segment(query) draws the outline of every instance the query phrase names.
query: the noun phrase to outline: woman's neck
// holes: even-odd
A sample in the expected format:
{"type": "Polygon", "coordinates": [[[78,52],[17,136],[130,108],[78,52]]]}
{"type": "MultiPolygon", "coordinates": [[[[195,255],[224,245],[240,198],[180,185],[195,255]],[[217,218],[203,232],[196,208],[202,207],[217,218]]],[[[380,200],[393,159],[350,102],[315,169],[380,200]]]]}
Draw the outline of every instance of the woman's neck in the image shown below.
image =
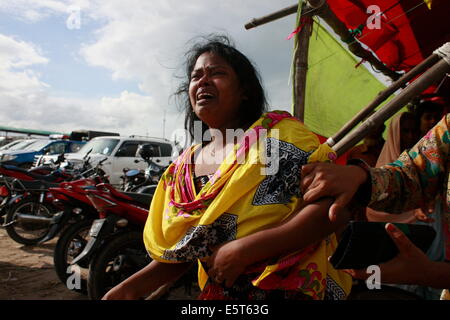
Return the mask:
{"type": "Polygon", "coordinates": [[[208,127],[211,134],[212,141],[216,141],[214,142],[218,144],[221,143],[224,145],[228,143],[227,139],[227,135],[229,135],[229,130],[235,131],[240,130],[245,130],[242,125],[241,120],[238,118],[228,122],[218,125],[209,125],[208,127]]]}

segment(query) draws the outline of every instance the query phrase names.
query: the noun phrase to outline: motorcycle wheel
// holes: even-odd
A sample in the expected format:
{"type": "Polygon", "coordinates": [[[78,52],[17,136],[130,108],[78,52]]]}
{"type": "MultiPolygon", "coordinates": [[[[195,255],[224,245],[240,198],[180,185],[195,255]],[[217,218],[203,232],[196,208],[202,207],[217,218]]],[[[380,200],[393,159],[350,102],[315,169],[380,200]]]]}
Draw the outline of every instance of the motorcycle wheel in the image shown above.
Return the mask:
{"type": "Polygon", "coordinates": [[[146,185],[139,188],[134,192],[138,193],[143,193],[148,194],[153,196],[156,190],[157,186],[158,185],[146,185]]]}
{"type": "Polygon", "coordinates": [[[99,251],[98,255],[94,256],[91,261],[89,266],[88,285],[88,297],[93,300],[98,300],[102,298],[106,292],[121,282],[147,265],[151,260],[145,248],[142,238],[142,232],[133,231],[120,234],[106,243],[99,251]]]}
{"type": "MultiPolygon", "coordinates": [[[[73,270],[67,270],[72,260],[82,252],[89,239],[89,231],[93,221],[92,219],[85,219],[72,225],[61,234],[56,244],[54,251],[54,267],[59,279],[69,288],[67,281],[73,270]]],[[[87,294],[87,278],[81,278],[81,288],[72,290],[80,293],[87,294]]]]}
{"type": "Polygon", "coordinates": [[[37,217],[52,218],[56,211],[49,205],[44,203],[40,203],[34,199],[26,199],[11,206],[10,210],[7,214],[5,224],[7,225],[5,228],[9,236],[16,242],[27,245],[34,245],[44,238],[48,232],[50,227],[50,223],[42,222],[22,222],[17,219],[17,213],[32,215],[37,217]]]}

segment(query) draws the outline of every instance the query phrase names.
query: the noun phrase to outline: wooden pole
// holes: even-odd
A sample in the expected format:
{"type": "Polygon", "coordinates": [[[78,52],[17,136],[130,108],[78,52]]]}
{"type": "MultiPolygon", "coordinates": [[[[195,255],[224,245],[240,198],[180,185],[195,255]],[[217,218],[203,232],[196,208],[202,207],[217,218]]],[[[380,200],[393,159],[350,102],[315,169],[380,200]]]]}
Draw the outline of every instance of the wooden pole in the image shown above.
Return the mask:
{"type": "MultiPolygon", "coordinates": [[[[355,55],[370,63],[373,67],[392,79],[396,80],[402,76],[398,73],[389,69],[369,51],[363,48],[359,42],[355,39],[346,26],[331,10],[326,0],[308,0],[311,10],[305,9],[311,15],[315,14],[322,18],[334,31],[339,36],[343,42],[347,43],[350,51],[355,55]]],[[[293,13],[297,12],[298,5],[289,7],[268,15],[261,18],[255,19],[245,25],[246,30],[275,20],[286,16],[293,13]]]]}
{"type": "Polygon", "coordinates": [[[349,51],[350,51],[355,55],[361,58],[370,63],[373,67],[381,72],[395,81],[400,78],[400,74],[388,68],[369,51],[362,47],[361,45],[353,36],[349,31],[347,27],[334,13],[330,8],[326,1],[317,11],[317,15],[323,19],[333,30],[341,39],[343,42],[347,43],[349,51]]]}
{"type": "Polygon", "coordinates": [[[377,97],[365,107],[361,110],[348,122],[338,131],[335,135],[328,139],[327,143],[331,146],[335,144],[340,140],[349,132],[355,127],[373,111],[377,107],[396,91],[400,88],[404,86],[408,82],[418,75],[422,73],[427,69],[436,63],[440,59],[438,55],[432,54],[425,60],[405,74],[399,79],[393,83],[386,89],[378,93],[377,97]]]}
{"type": "MultiPolygon", "coordinates": [[[[298,12],[298,4],[292,6],[284,8],[280,10],[265,16],[258,18],[252,19],[249,23],[245,24],[245,29],[249,29],[254,28],[267,23],[280,19],[284,17],[298,12]]],[[[306,12],[311,15],[314,15],[313,11],[321,6],[327,0],[308,0],[309,6],[307,5],[303,8],[302,12],[306,12]]]]}
{"type": "Polygon", "coordinates": [[[442,76],[449,72],[450,72],[450,65],[443,59],[442,59],[420,76],[420,77],[404,89],[400,93],[374,114],[371,116],[354,131],[342,139],[332,147],[336,152],[338,156],[340,156],[357,143],[371,131],[375,127],[384,122],[395,114],[399,110],[403,107],[413,98],[418,95],[434,83],[442,79],[442,76]]]}
{"type": "Polygon", "coordinates": [[[268,15],[260,18],[256,18],[252,19],[249,23],[245,24],[245,29],[250,29],[270,22],[284,17],[288,15],[296,13],[298,10],[298,5],[292,5],[294,6],[287,7],[278,11],[268,15]]]}
{"type": "MultiPolygon", "coordinates": [[[[300,121],[304,122],[306,87],[306,79],[308,67],[308,59],[309,43],[312,30],[312,18],[305,16],[299,19],[299,24],[303,26],[300,31],[296,34],[297,40],[297,46],[294,53],[294,79],[293,83],[294,93],[294,116],[298,118],[300,121]]],[[[303,12],[305,5],[302,10],[303,12]]]]}

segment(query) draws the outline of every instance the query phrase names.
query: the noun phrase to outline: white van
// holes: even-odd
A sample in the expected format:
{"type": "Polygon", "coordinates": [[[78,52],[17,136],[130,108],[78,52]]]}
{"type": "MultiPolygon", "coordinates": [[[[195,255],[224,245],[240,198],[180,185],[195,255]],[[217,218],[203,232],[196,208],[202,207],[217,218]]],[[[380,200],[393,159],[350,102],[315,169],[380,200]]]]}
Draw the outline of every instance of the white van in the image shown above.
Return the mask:
{"type": "Polygon", "coordinates": [[[108,158],[102,163],[102,168],[109,177],[110,183],[115,186],[119,186],[122,182],[121,178],[124,168],[131,169],[138,169],[145,170],[148,164],[140,157],[136,153],[138,146],[142,144],[150,144],[154,146],[157,151],[157,155],[153,159],[158,165],[167,166],[172,162],[172,153],[174,149],[172,144],[169,140],[157,138],[131,136],[127,137],[121,136],[102,136],[94,138],[85,144],[78,152],[74,153],[66,154],[66,159],[70,162],[76,163],[83,161],[83,158],[89,151],[90,163],[94,165],[106,157],[108,158]]]}

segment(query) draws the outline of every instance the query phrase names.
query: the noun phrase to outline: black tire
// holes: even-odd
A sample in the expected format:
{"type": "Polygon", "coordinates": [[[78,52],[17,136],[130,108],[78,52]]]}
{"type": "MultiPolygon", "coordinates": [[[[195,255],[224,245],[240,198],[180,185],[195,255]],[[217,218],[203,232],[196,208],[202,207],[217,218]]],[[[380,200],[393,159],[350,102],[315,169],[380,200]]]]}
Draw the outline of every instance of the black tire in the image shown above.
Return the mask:
{"type": "MultiPolygon", "coordinates": [[[[94,219],[84,219],[72,225],[61,234],[56,244],[53,257],[55,270],[62,283],[67,286],[67,280],[70,275],[67,270],[72,260],[82,252],[89,239],[89,231],[94,219]]],[[[73,289],[73,290],[87,295],[87,278],[81,278],[81,289],[73,289]]]]}
{"type": "Polygon", "coordinates": [[[101,299],[107,291],[144,267],[151,262],[151,258],[149,257],[144,245],[142,235],[142,231],[129,231],[131,232],[122,233],[109,240],[98,252],[100,252],[92,258],[89,268],[88,283],[88,295],[90,299],[95,300],[101,299]]]}
{"type": "Polygon", "coordinates": [[[34,245],[44,238],[48,232],[50,227],[50,223],[30,222],[18,222],[10,223],[16,220],[17,213],[24,213],[36,216],[48,218],[52,218],[55,213],[55,211],[53,207],[45,203],[40,203],[35,199],[31,198],[29,199],[25,199],[11,206],[6,216],[6,224],[9,224],[5,228],[9,236],[16,242],[27,245],[34,245]]]}

